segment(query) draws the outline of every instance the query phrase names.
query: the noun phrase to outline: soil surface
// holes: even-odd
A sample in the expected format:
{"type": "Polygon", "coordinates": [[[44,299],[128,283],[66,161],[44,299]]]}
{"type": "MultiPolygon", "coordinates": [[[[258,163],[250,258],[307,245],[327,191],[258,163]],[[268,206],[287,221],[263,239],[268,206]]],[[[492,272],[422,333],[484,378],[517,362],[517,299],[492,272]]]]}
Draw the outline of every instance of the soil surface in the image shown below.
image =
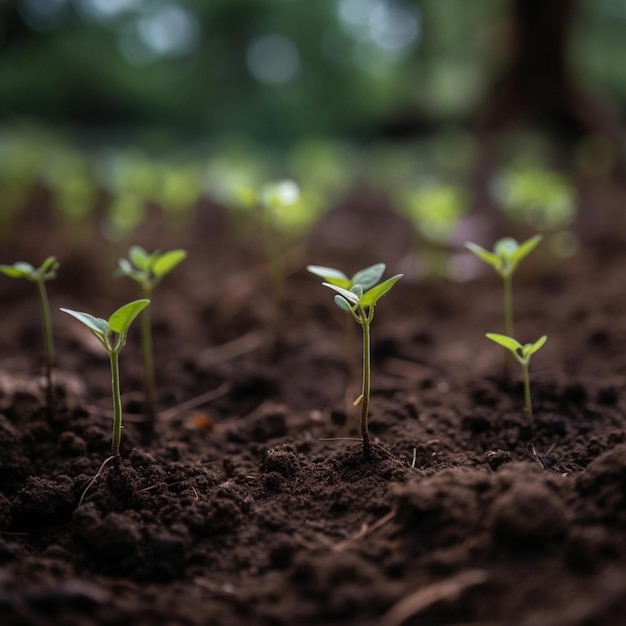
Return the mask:
{"type": "MultiPolygon", "coordinates": [[[[40,189],[1,246],[0,262],[39,261],[53,253],[61,262],[58,278],[48,284],[55,332],[54,404],[48,412],[41,375],[42,355],[38,304],[32,284],[0,277],[0,619],[2,626],[138,624],[225,625],[418,625],[623,626],[626,612],[626,288],[626,193],[614,184],[585,182],[581,190],[578,255],[566,260],[551,256],[548,239],[521,265],[515,281],[516,336],[526,342],[548,334],[548,341],[530,365],[536,425],[529,427],[524,413],[521,373],[513,362],[503,374],[503,351],[483,337],[485,332],[502,332],[502,289],[498,277],[468,254],[456,260],[475,279],[462,282],[417,278],[409,227],[373,193],[358,194],[326,216],[306,240],[287,254],[285,287],[272,290],[262,248],[254,232],[205,202],[184,222],[168,223],[157,210],[131,241],[152,249],[188,248],[189,258],[157,287],[152,305],[159,413],[155,437],[146,439],[138,323],[120,357],[125,422],[121,458],[109,462],[92,482],[109,453],[111,434],[110,373],[106,353],[85,328],[57,309],[67,307],[103,316],[139,295],[133,282],[111,274],[130,242],[108,243],[95,222],[60,224],[40,189]],[[360,329],[332,303],[332,293],[303,269],[307,263],[340,266],[349,273],[377,261],[387,262],[387,276],[403,271],[406,275],[378,305],[373,325],[372,457],[365,459],[358,436],[358,409],[351,405],[360,392],[360,329]]],[[[530,235],[531,231],[491,232],[476,214],[461,235],[487,245],[503,234],[530,235]]]]}

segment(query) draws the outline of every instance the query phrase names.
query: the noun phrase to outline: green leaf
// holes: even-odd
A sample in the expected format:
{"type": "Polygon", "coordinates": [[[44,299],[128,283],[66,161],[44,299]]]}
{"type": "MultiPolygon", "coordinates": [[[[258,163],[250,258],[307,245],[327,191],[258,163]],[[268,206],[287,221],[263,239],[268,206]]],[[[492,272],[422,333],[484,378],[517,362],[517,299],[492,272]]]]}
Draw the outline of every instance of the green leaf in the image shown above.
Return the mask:
{"type": "Polygon", "coordinates": [[[151,301],[147,299],[140,299],[124,305],[118,309],[109,317],[108,324],[109,328],[115,332],[122,334],[128,331],[128,329],[133,321],[137,316],[151,301]]]}
{"type": "Polygon", "coordinates": [[[347,301],[355,305],[359,303],[359,297],[354,293],[348,290],[333,284],[324,282],[323,285],[330,288],[334,290],[344,297],[347,301]]]}
{"type": "Polygon", "coordinates": [[[354,284],[350,289],[350,291],[356,295],[359,299],[363,296],[363,292],[364,292],[362,285],[358,284],[354,284]]]}
{"type": "Polygon", "coordinates": [[[36,270],[30,263],[24,262],[17,262],[12,266],[16,269],[23,272],[24,276],[31,277],[35,274],[36,270]]]}
{"type": "Polygon", "coordinates": [[[493,267],[497,270],[500,264],[500,259],[493,253],[471,242],[467,242],[463,245],[479,258],[489,265],[493,267]]]}
{"type": "Polygon", "coordinates": [[[108,330],[109,329],[109,325],[106,320],[95,317],[87,313],[72,310],[64,308],[61,308],[60,310],[74,317],[90,329],[97,336],[102,339],[108,330]]]}
{"type": "Polygon", "coordinates": [[[351,279],[352,284],[358,284],[362,286],[364,291],[366,291],[375,285],[380,280],[386,268],[385,263],[378,263],[357,272],[351,279]]]}
{"type": "Polygon", "coordinates": [[[510,237],[504,237],[495,242],[494,248],[494,252],[501,262],[513,263],[518,250],[519,246],[516,240],[510,237]]]}
{"type": "Polygon", "coordinates": [[[133,265],[137,268],[141,270],[147,270],[150,260],[150,256],[142,247],[138,246],[131,246],[129,253],[129,258],[133,265]]]}
{"type": "Polygon", "coordinates": [[[157,257],[154,261],[151,268],[154,275],[159,278],[165,275],[171,271],[186,258],[187,254],[185,250],[180,249],[167,252],[157,257]]]}
{"type": "Polygon", "coordinates": [[[336,269],[323,266],[312,265],[308,265],[306,269],[311,273],[322,278],[329,283],[343,288],[348,289],[352,286],[352,283],[344,273],[336,269]]]}
{"type": "Polygon", "coordinates": [[[486,337],[509,350],[513,353],[516,354],[518,350],[523,351],[523,346],[516,340],[506,335],[495,333],[487,333],[486,337]]]}
{"type": "Polygon", "coordinates": [[[131,263],[126,259],[119,259],[118,263],[119,273],[123,275],[132,276],[133,270],[131,263]]]}
{"type": "Polygon", "coordinates": [[[43,274],[48,273],[51,269],[53,272],[57,269],[53,266],[57,265],[56,257],[50,256],[43,262],[38,271],[43,274]]]}
{"type": "Polygon", "coordinates": [[[15,265],[0,265],[0,272],[9,277],[17,279],[22,278],[27,278],[30,276],[30,272],[26,272],[22,269],[17,268],[15,265]]]}
{"type": "Polygon", "coordinates": [[[541,241],[543,237],[540,233],[530,238],[526,241],[519,245],[519,246],[512,256],[512,260],[516,263],[518,263],[529,254],[534,250],[541,241]]]}
{"type": "Polygon", "coordinates": [[[535,343],[524,346],[524,356],[530,356],[537,352],[547,341],[547,336],[545,335],[538,339],[535,343]]]}
{"type": "Polygon", "coordinates": [[[379,299],[388,292],[403,275],[404,274],[398,274],[377,285],[365,293],[359,301],[359,305],[363,307],[369,307],[374,306],[379,299]]]}
{"type": "Polygon", "coordinates": [[[350,304],[343,296],[339,295],[335,295],[334,297],[334,301],[337,306],[341,309],[346,312],[350,312],[352,310],[352,306],[350,304]]]}

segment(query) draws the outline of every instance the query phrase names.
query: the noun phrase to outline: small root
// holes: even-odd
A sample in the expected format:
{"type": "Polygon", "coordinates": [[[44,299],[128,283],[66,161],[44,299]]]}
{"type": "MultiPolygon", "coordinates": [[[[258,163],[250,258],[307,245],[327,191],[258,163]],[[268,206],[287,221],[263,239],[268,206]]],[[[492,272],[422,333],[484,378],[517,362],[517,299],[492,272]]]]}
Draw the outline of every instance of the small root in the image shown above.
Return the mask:
{"type": "Polygon", "coordinates": [[[76,508],[80,508],[88,492],[102,472],[107,464],[112,460],[113,460],[119,457],[112,455],[105,459],[95,475],[89,482],[83,491],[79,500],[79,502],[76,508]]]}

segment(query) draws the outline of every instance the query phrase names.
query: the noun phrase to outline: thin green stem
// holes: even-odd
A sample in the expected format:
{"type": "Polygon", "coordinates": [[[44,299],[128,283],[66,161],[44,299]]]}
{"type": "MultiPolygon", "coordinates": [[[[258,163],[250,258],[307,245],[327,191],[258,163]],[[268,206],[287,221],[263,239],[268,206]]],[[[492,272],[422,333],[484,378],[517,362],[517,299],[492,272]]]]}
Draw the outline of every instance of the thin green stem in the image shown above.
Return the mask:
{"type": "Polygon", "coordinates": [[[504,286],[504,316],[505,334],[510,337],[514,337],[513,309],[512,298],[512,274],[507,274],[503,276],[504,286]]]}
{"type": "Polygon", "coordinates": [[[53,341],[51,319],[49,304],[44,280],[38,280],[37,285],[42,317],[45,369],[45,373],[47,386],[46,391],[48,412],[52,410],[52,396],[53,392],[52,383],[53,351],[53,341]]]}
{"type": "MultiPolygon", "coordinates": [[[[150,308],[146,307],[141,314],[142,354],[144,377],[145,409],[147,424],[146,431],[151,435],[154,430],[156,415],[155,378],[154,369],[151,320],[150,308]]],[[[152,290],[148,285],[143,285],[143,297],[150,300],[152,295],[152,290]]]]}
{"type": "Polygon", "coordinates": [[[523,377],[524,383],[524,395],[526,408],[528,419],[529,426],[533,427],[534,422],[533,417],[532,403],[530,391],[529,374],[529,366],[528,362],[522,362],[523,377]]]}
{"type": "Polygon", "coordinates": [[[111,452],[113,456],[119,456],[120,452],[120,447],[122,428],[122,409],[120,389],[119,374],[118,352],[114,350],[109,352],[112,378],[112,388],[114,415],[111,452]]]}
{"type": "Polygon", "coordinates": [[[269,269],[271,288],[276,309],[280,310],[283,298],[284,280],[284,272],[283,259],[281,255],[278,243],[278,234],[274,225],[269,217],[267,209],[261,208],[261,224],[263,235],[266,256],[269,269]]]}
{"type": "Polygon", "coordinates": [[[361,413],[360,426],[364,453],[366,457],[371,455],[371,441],[368,426],[368,415],[370,399],[371,377],[371,354],[370,327],[371,317],[366,315],[363,308],[358,307],[358,311],[361,322],[363,337],[363,375],[362,392],[361,413]]]}

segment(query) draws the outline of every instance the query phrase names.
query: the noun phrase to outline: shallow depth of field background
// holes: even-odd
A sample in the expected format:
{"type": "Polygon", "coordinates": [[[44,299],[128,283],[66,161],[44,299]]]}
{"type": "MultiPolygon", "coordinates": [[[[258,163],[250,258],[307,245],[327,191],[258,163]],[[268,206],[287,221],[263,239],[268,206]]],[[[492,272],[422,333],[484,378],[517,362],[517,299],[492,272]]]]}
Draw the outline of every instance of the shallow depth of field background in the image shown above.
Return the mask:
{"type": "MultiPolygon", "coordinates": [[[[618,169],[623,150],[620,121],[626,104],[626,74],[620,61],[626,55],[626,0],[553,0],[517,2],[510,0],[105,0],[0,0],[0,194],[1,226],[27,202],[34,185],[48,190],[56,207],[72,217],[90,214],[106,192],[104,232],[116,239],[142,221],[148,201],[181,212],[207,195],[227,205],[241,203],[242,188],[256,188],[271,180],[293,177],[316,212],[351,185],[374,184],[389,190],[401,208],[426,202],[435,213],[461,213],[472,203],[460,186],[469,184],[480,165],[483,131],[489,134],[494,111],[503,116],[494,145],[508,147],[508,153],[485,156],[488,168],[530,163],[541,168],[570,168],[602,176],[618,169]],[[515,54],[519,41],[519,7],[525,5],[541,24],[549,11],[570,19],[562,46],[572,84],[593,102],[582,122],[561,124],[561,106],[539,108],[528,114],[515,110],[516,97],[498,103],[498,88],[515,70],[515,54]],[[415,199],[420,187],[435,180],[436,184],[456,186],[448,200],[415,199]]],[[[515,83],[518,93],[535,93],[537,87],[523,75],[515,83]]],[[[539,182],[540,194],[549,195],[550,183],[539,182]]],[[[544,33],[539,47],[552,39],[544,33]]]]}

